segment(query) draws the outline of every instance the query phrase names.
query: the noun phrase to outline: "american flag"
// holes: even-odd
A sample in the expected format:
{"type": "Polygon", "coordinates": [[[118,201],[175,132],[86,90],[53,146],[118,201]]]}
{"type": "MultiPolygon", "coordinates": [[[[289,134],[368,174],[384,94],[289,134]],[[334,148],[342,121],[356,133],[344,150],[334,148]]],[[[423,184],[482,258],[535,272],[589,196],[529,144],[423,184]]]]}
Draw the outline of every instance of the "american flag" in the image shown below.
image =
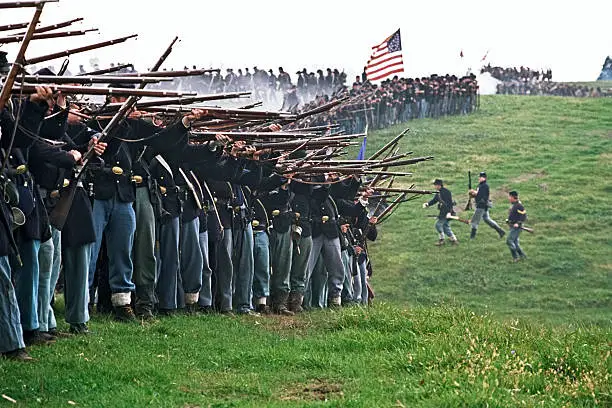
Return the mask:
{"type": "Polygon", "coordinates": [[[372,54],[366,65],[365,69],[368,80],[373,81],[380,80],[394,74],[404,72],[402,54],[400,31],[399,28],[396,32],[387,38],[380,44],[372,47],[372,54]]]}

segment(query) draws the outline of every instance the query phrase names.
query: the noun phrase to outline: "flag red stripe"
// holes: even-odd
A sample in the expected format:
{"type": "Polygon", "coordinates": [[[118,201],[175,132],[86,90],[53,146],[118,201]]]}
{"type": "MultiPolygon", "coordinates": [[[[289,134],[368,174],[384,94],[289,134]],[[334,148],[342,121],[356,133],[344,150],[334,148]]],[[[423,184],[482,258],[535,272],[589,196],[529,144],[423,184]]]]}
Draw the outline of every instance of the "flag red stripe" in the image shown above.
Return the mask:
{"type": "Polygon", "coordinates": [[[395,73],[399,73],[404,72],[403,66],[402,68],[397,69],[389,72],[385,74],[376,77],[370,78],[368,76],[368,80],[373,81],[381,79],[391,75],[395,73]]]}
{"type": "Polygon", "coordinates": [[[399,66],[403,66],[403,61],[400,61],[395,63],[389,64],[375,70],[369,71],[366,70],[366,74],[369,75],[376,74],[389,68],[399,66]]]}
{"type": "Polygon", "coordinates": [[[397,54],[393,56],[392,56],[380,61],[373,63],[368,63],[366,68],[375,67],[379,65],[397,58],[401,59],[403,55],[397,54]]]}
{"type": "Polygon", "coordinates": [[[404,72],[403,65],[403,60],[401,50],[399,43],[393,43],[392,46],[400,49],[390,52],[389,47],[389,43],[392,38],[399,40],[399,30],[397,32],[387,38],[380,44],[372,47],[372,54],[366,64],[365,73],[368,79],[373,81],[388,77],[390,75],[401,72],[404,72]]]}
{"type": "Polygon", "coordinates": [[[389,52],[387,48],[385,51],[379,54],[373,53],[370,58],[370,62],[372,60],[378,59],[387,55],[391,53],[389,52]]]}

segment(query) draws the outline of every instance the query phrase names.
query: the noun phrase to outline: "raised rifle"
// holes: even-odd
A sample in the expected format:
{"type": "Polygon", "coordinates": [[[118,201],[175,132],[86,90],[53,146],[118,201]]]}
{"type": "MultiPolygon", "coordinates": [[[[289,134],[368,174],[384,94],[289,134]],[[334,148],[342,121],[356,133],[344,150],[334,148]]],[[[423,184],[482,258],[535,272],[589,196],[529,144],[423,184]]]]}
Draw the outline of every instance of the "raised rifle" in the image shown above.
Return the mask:
{"type": "MultiPolygon", "coordinates": [[[[226,93],[203,95],[189,97],[169,99],[158,99],[160,100],[142,102],[137,104],[139,109],[144,109],[156,106],[175,105],[184,105],[207,101],[240,98],[246,96],[250,96],[251,92],[234,92],[232,93],[226,93]]],[[[98,113],[105,113],[114,111],[122,107],[122,103],[111,103],[104,106],[98,113]]]]}
{"type": "MultiPolygon", "coordinates": [[[[59,200],[55,207],[49,215],[49,220],[52,225],[59,230],[63,229],[69,212],[73,202],[79,181],[95,153],[94,150],[95,145],[92,145],[83,156],[83,165],[75,173],[75,178],[70,183],[66,192],[61,195],[59,200]]],[[[123,104],[123,105],[105,127],[102,131],[98,141],[103,142],[107,140],[137,102],[138,97],[134,96],[130,96],[123,104]]],[[[172,50],[172,48],[178,39],[176,36],[169,46],[156,63],[152,69],[152,71],[158,70],[172,50]]],[[[139,89],[145,88],[146,84],[140,84],[139,89]]]]}
{"type": "MultiPolygon", "coordinates": [[[[61,92],[65,94],[97,95],[112,96],[143,97],[181,97],[185,95],[195,95],[195,93],[189,92],[183,92],[156,90],[149,90],[125,88],[108,88],[86,87],[65,85],[43,84],[41,86],[49,87],[54,92],[61,92]]],[[[18,93],[22,91],[25,93],[36,93],[36,85],[32,84],[22,84],[14,87],[13,86],[12,93],[18,93]]],[[[147,85],[144,83],[140,85],[147,85]]]]}
{"type": "Polygon", "coordinates": [[[25,28],[27,27],[29,23],[25,22],[27,23],[18,23],[14,24],[2,25],[0,27],[0,31],[7,31],[20,29],[25,28]]]}
{"type": "Polygon", "coordinates": [[[37,4],[35,13],[34,14],[26,32],[21,42],[17,55],[5,80],[2,88],[0,92],[0,113],[4,108],[6,103],[10,97],[13,87],[13,85],[18,74],[23,68],[25,59],[25,52],[33,35],[35,28],[39,21],[44,5],[44,1],[42,1],[37,4]]]}
{"type": "Polygon", "coordinates": [[[141,76],[164,77],[179,77],[196,76],[214,72],[219,72],[221,69],[199,69],[197,70],[192,70],[170,71],[158,71],[142,73],[125,73],[120,75],[125,76],[134,76],[136,77],[141,76]]]}
{"type": "Polygon", "coordinates": [[[472,189],[471,171],[469,169],[468,174],[468,201],[465,208],[465,211],[471,210],[472,208],[472,197],[469,191],[473,190],[472,189]]]}
{"type": "Polygon", "coordinates": [[[24,62],[30,65],[38,63],[68,56],[75,54],[109,46],[122,43],[129,39],[134,38],[138,36],[136,33],[132,35],[123,37],[111,40],[80,47],[67,50],[30,59],[24,62]]]}
{"type": "MultiPolygon", "coordinates": [[[[88,29],[86,30],[69,31],[61,32],[34,34],[31,39],[32,40],[48,39],[55,38],[59,38],[77,36],[84,35],[89,32],[98,31],[98,29],[88,29]]],[[[19,35],[13,35],[1,38],[0,39],[0,44],[5,44],[17,42],[21,41],[25,35],[21,34],[19,35]]]]}
{"type": "Polygon", "coordinates": [[[397,188],[385,187],[374,187],[373,189],[380,192],[391,193],[397,193],[416,194],[425,195],[434,194],[437,192],[430,190],[408,189],[397,188]]]}
{"type": "Polygon", "coordinates": [[[407,128],[394,138],[386,144],[380,149],[371,156],[370,155],[369,160],[373,160],[378,158],[379,157],[390,148],[391,148],[396,145],[399,141],[409,130],[408,128],[407,128]]]}
{"type": "MultiPolygon", "coordinates": [[[[84,19],[82,18],[78,18],[60,23],[55,24],[46,26],[42,26],[35,29],[34,33],[37,34],[55,30],[58,29],[67,27],[71,25],[76,22],[82,21],[84,19]]],[[[21,32],[14,35],[24,35],[25,33],[26,32],[21,32]]]]}
{"type": "Polygon", "coordinates": [[[76,75],[80,76],[90,76],[101,75],[118,71],[128,68],[133,68],[133,64],[125,64],[121,65],[117,65],[117,66],[104,69],[87,72],[78,74],[76,75]]]}
{"type": "Polygon", "coordinates": [[[142,77],[94,76],[64,76],[42,75],[27,75],[23,77],[19,77],[19,80],[29,84],[37,83],[44,84],[80,84],[84,85],[89,84],[98,84],[102,83],[115,84],[124,84],[133,83],[137,84],[146,83],[156,83],[160,82],[171,81],[171,79],[165,78],[142,77]]]}
{"type": "Polygon", "coordinates": [[[31,1],[22,1],[4,2],[0,2],[0,9],[14,8],[37,7],[42,6],[46,3],[54,2],[58,2],[60,0],[35,0],[31,1]]]}

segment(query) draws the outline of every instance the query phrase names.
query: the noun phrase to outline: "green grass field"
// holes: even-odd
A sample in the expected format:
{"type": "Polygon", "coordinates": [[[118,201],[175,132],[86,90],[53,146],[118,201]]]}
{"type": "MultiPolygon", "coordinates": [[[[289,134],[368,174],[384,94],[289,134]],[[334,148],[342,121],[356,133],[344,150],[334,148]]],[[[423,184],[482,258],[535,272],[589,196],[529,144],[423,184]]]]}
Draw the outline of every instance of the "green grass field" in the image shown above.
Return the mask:
{"type": "MultiPolygon", "coordinates": [[[[490,96],[482,98],[481,111],[474,115],[438,121],[426,120],[410,123],[411,131],[402,143],[407,150],[413,150],[417,156],[431,154],[437,159],[412,167],[415,174],[408,182],[431,189],[431,181],[437,177],[443,178],[454,195],[460,213],[467,202],[467,170],[472,169],[473,181],[481,170],[487,170],[494,203],[492,218],[503,223],[508,209],[507,191],[518,190],[528,213],[528,223],[537,231],[532,235],[523,232],[520,240],[530,259],[526,263],[513,264],[504,240],[483,223],[475,241],[469,242],[469,226],[456,222],[452,226],[461,243],[458,247],[435,248],[433,244],[437,238],[433,227],[434,219],[426,218],[426,214],[436,214],[435,209],[423,210],[420,205],[425,199],[407,203],[383,226],[380,242],[372,246],[376,274],[374,284],[382,298],[394,301],[432,305],[442,302],[464,305],[480,313],[487,312],[503,317],[561,323],[595,322],[609,325],[612,317],[612,239],[609,232],[612,221],[610,198],[612,191],[612,99],[582,99],[551,97],[490,96]]],[[[397,127],[370,137],[372,151],[403,128],[397,127]]],[[[459,213],[465,219],[471,214],[459,213]]]]}
{"type": "MultiPolygon", "coordinates": [[[[612,336],[612,242],[609,231],[612,220],[610,201],[612,169],[612,99],[492,96],[482,98],[480,112],[467,117],[416,121],[407,124],[412,130],[401,144],[417,156],[433,154],[437,159],[410,168],[416,175],[403,183],[428,188],[434,176],[446,179],[461,209],[467,200],[467,170],[488,172],[494,200],[493,218],[503,222],[507,209],[506,191],[519,190],[536,234],[522,234],[522,244],[530,259],[513,265],[504,241],[483,224],[475,242],[468,242],[469,227],[459,223],[452,225],[461,242],[458,247],[434,248],[433,209],[421,209],[424,198],[404,204],[381,229],[380,241],[371,246],[375,271],[372,283],[378,295],[374,307],[313,312],[292,318],[268,317],[175,316],[148,324],[122,325],[96,315],[91,324],[94,335],[61,340],[55,346],[31,349],[38,361],[27,365],[0,360],[0,406],[55,407],[245,407],[278,406],[405,407],[612,406],[612,336]]],[[[370,154],[405,127],[398,127],[370,134],[368,149],[370,154]]]]}

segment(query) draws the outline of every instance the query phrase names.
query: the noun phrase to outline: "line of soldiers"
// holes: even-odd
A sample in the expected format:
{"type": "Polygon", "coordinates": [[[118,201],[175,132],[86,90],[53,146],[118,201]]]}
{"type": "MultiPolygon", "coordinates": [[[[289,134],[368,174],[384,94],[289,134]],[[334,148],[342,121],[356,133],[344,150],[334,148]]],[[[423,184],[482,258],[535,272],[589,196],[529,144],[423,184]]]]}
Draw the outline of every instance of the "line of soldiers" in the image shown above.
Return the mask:
{"type": "Polygon", "coordinates": [[[310,121],[310,125],[323,125],[331,123],[340,123],[343,129],[350,133],[362,132],[367,124],[370,129],[381,129],[400,123],[419,118],[436,118],[452,115],[465,115],[474,111],[478,106],[478,84],[474,75],[459,78],[449,74],[442,76],[434,74],[429,77],[417,78],[402,78],[396,77],[383,81],[380,85],[371,83],[364,76],[356,77],[351,89],[347,89],[336,92],[331,98],[326,96],[318,98],[302,108],[306,110],[346,95],[350,96],[351,100],[337,109],[326,114],[317,116],[310,121]]]}
{"type": "Polygon", "coordinates": [[[605,90],[600,87],[589,87],[585,85],[561,83],[545,81],[529,82],[521,82],[513,80],[503,82],[497,85],[497,94],[516,95],[522,95],[541,96],[545,95],[558,96],[581,97],[607,97],[612,96],[612,89],[605,90]]]}
{"type": "MultiPolygon", "coordinates": [[[[362,183],[357,176],[341,179],[329,174],[291,181],[291,175],[276,174],[274,165],[284,158],[273,151],[244,148],[244,143],[221,135],[208,142],[190,143],[190,126],[205,113],[197,109],[160,128],[141,112],[133,111],[107,143],[99,142],[100,134],[111,118],[86,121],[67,108],[67,99],[42,85],[29,97],[16,98],[0,114],[2,156],[4,164],[0,186],[4,192],[0,207],[11,224],[0,228],[0,351],[7,358],[30,360],[25,345],[49,344],[67,333],[59,332],[51,304],[62,265],[64,277],[65,318],[71,334],[87,334],[90,311],[111,312],[118,321],[148,320],[182,310],[192,313],[252,314],[273,312],[289,316],[306,308],[335,307],[356,302],[365,304],[372,295],[366,284],[371,268],[367,254],[367,240],[377,239],[376,218],[367,207],[371,190],[360,191],[362,183]],[[98,157],[75,186],[73,202],[61,231],[49,223],[56,205],[75,183],[83,152],[93,148],[98,157]]],[[[127,98],[112,96],[108,102],[121,104],[127,98]]],[[[269,131],[279,131],[279,125],[271,125],[269,131]]]]}
{"type": "Polygon", "coordinates": [[[161,89],[178,89],[186,91],[196,91],[200,93],[217,93],[241,91],[252,91],[255,98],[262,101],[267,105],[275,105],[282,103],[282,110],[291,111],[297,109],[298,105],[302,105],[321,95],[331,95],[339,89],[345,86],[346,80],[346,74],[336,69],[327,68],[326,73],[320,69],[315,73],[304,68],[296,73],[298,78],[293,82],[290,74],[281,67],[278,68],[278,75],[272,69],[262,70],[255,66],[251,72],[249,68],[239,69],[235,73],[233,68],[228,68],[224,77],[221,73],[203,75],[198,77],[183,77],[172,82],[156,85],[161,89]]]}
{"type": "MultiPolygon", "coordinates": [[[[507,234],[489,215],[489,211],[492,206],[490,198],[490,188],[487,182],[487,172],[480,172],[478,188],[468,190],[470,200],[474,199],[476,206],[474,213],[470,220],[463,220],[456,216],[455,207],[456,203],[453,199],[451,191],[444,186],[443,180],[435,179],[433,183],[437,192],[433,198],[422,205],[424,209],[437,204],[439,212],[436,218],[435,229],[439,236],[436,246],[445,246],[445,235],[452,245],[458,245],[458,240],[450,226],[451,220],[458,220],[471,226],[470,240],[474,240],[476,236],[480,222],[484,221],[487,225],[497,232],[501,239],[507,234]]],[[[508,196],[510,206],[506,222],[510,228],[506,242],[514,262],[527,258],[519,243],[519,235],[524,228],[523,224],[526,220],[526,210],[521,202],[517,191],[509,191],[508,196]]]]}
{"type": "Polygon", "coordinates": [[[497,66],[491,66],[490,63],[486,66],[482,67],[480,73],[490,73],[495,78],[501,81],[509,81],[513,80],[522,81],[540,81],[540,77],[542,81],[552,81],[552,69],[543,70],[536,70],[526,67],[521,66],[520,68],[512,67],[505,68],[497,66]]]}

